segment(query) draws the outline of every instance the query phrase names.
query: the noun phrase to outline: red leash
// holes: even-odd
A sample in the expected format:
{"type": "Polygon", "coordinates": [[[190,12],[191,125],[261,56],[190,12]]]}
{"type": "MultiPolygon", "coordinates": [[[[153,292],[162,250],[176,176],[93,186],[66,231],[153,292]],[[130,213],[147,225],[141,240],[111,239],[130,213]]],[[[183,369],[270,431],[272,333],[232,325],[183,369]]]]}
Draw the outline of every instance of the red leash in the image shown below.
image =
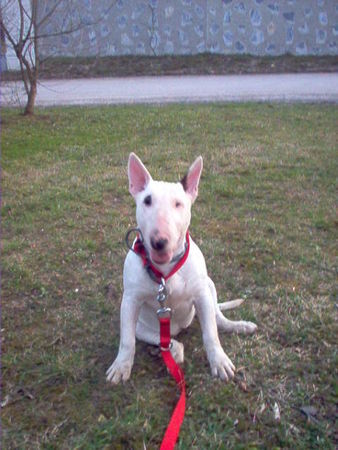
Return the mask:
{"type": "Polygon", "coordinates": [[[181,390],[180,398],[174,410],[164,436],[161,445],[160,450],[173,450],[178,437],[180,428],[184,418],[185,412],[186,395],[185,386],[185,381],[183,372],[179,365],[175,361],[170,351],[170,345],[171,341],[170,334],[170,317],[166,318],[160,318],[160,333],[161,351],[162,357],[168,369],[181,390]]]}
{"type": "MultiPolygon", "coordinates": [[[[175,361],[170,351],[171,345],[170,323],[171,309],[163,306],[167,296],[165,282],[179,270],[185,262],[188,256],[190,248],[189,232],[187,230],[186,237],[186,248],[184,253],[167,276],[164,276],[151,262],[141,239],[138,237],[133,246],[132,250],[141,257],[144,266],[153,280],[159,284],[159,290],[157,298],[161,305],[161,307],[157,312],[160,324],[160,347],[162,357],[168,369],[181,391],[180,397],[172,415],[161,444],[160,450],[173,450],[179,434],[180,428],[184,418],[185,412],[186,395],[184,374],[181,368],[175,361]]],[[[127,235],[127,246],[128,244],[128,233],[127,235]]]]}

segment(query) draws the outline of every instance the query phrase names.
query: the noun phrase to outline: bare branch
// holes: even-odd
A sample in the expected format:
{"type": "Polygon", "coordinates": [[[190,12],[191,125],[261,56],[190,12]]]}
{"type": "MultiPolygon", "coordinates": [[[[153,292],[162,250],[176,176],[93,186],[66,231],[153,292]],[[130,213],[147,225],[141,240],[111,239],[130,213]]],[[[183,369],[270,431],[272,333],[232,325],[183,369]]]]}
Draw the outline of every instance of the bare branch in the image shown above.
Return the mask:
{"type": "Polygon", "coordinates": [[[23,5],[22,3],[22,9],[24,13],[24,14],[27,18],[27,19],[31,20],[31,17],[26,9],[23,5]]]}
{"type": "Polygon", "coordinates": [[[10,33],[5,25],[3,21],[3,19],[1,16],[0,21],[0,26],[5,34],[6,36],[6,37],[13,47],[15,49],[17,45],[16,41],[13,39],[10,33]]]}
{"type": "Polygon", "coordinates": [[[27,60],[31,68],[34,69],[36,64],[35,59],[33,56],[33,43],[30,41],[25,47],[24,51],[23,52],[23,58],[27,60]]]}
{"type": "Polygon", "coordinates": [[[16,0],[18,1],[20,17],[20,30],[18,43],[20,46],[23,40],[24,28],[24,9],[22,4],[22,0],[16,0]]]}
{"type": "Polygon", "coordinates": [[[25,70],[24,64],[22,60],[22,58],[17,58],[19,59],[20,67],[21,74],[25,89],[27,96],[29,95],[29,84],[27,78],[27,74],[25,70]]]}
{"type": "Polygon", "coordinates": [[[29,15],[24,8],[24,10],[27,18],[28,18],[29,22],[29,27],[26,34],[25,38],[23,38],[23,42],[24,44],[31,38],[31,34],[33,29],[34,23],[34,18],[33,20],[34,14],[33,12],[35,8],[36,10],[36,1],[32,1],[32,16],[29,16],[29,15]]]}
{"type": "Polygon", "coordinates": [[[51,10],[42,18],[40,22],[37,23],[37,26],[38,28],[46,22],[54,13],[58,7],[62,2],[62,0],[58,0],[60,1],[57,1],[51,10]]]}

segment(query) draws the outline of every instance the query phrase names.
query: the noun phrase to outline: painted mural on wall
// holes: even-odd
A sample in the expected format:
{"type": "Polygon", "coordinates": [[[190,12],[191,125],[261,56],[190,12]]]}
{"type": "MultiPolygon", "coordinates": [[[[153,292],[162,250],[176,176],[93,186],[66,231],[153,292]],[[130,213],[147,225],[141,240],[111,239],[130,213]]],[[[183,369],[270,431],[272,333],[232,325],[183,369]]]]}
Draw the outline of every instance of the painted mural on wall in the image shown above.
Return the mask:
{"type": "MultiPolygon", "coordinates": [[[[41,50],[45,55],[81,56],[98,55],[104,56],[133,54],[139,55],[188,54],[207,52],[229,54],[277,55],[288,53],[299,55],[310,55],[337,54],[338,16],[338,2],[334,0],[207,0],[175,0],[171,1],[149,0],[117,0],[112,8],[112,2],[108,0],[81,0],[81,21],[88,25],[73,33],[44,40],[41,50]]],[[[61,24],[47,23],[44,31],[52,33],[61,24]]],[[[45,1],[45,8],[51,8],[53,0],[45,1]]],[[[73,14],[79,14],[77,9],[73,14]]],[[[71,15],[67,20],[72,21],[71,15]]]]}

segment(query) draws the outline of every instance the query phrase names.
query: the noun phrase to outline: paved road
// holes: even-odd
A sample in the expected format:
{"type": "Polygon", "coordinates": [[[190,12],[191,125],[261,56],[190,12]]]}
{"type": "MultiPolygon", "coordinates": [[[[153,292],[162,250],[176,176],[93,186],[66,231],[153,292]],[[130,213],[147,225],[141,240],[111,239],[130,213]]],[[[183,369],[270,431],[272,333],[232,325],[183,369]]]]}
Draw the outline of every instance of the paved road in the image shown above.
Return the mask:
{"type": "MultiPolygon", "coordinates": [[[[49,80],[42,81],[38,89],[36,104],[40,106],[69,105],[118,104],[143,103],[200,102],[235,102],[250,101],[289,102],[338,102],[338,73],[317,73],[315,74],[278,74],[226,76],[174,76],[152,77],[104,78],[68,80],[49,80]]],[[[1,105],[24,104],[24,93],[20,83],[3,83],[1,87],[1,105]]]]}

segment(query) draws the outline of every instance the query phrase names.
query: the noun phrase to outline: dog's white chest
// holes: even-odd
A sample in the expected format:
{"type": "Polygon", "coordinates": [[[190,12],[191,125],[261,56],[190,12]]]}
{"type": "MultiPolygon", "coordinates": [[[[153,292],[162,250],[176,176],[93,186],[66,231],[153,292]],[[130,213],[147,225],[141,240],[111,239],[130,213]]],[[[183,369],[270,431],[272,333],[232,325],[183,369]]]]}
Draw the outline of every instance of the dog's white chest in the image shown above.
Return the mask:
{"type": "Polygon", "coordinates": [[[168,282],[166,287],[167,287],[168,298],[167,298],[169,306],[175,307],[178,304],[184,303],[190,300],[191,294],[187,288],[187,284],[183,277],[178,273],[173,280],[168,282]]]}

